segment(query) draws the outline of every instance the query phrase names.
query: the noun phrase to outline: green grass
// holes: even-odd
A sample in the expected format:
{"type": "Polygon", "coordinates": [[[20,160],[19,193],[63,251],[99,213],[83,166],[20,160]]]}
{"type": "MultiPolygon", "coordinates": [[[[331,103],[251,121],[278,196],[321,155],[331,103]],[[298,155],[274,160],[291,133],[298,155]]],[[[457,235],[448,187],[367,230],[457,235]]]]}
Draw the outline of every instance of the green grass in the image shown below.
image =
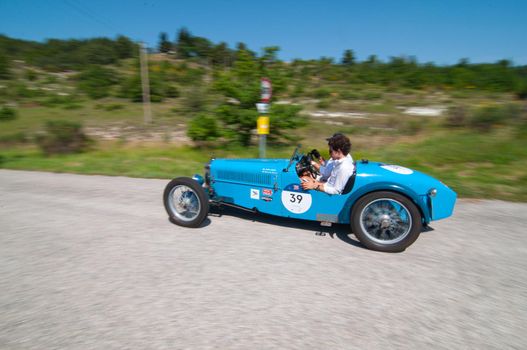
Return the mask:
{"type": "MultiPolygon", "coordinates": [[[[152,178],[171,178],[177,176],[189,176],[195,173],[202,173],[204,164],[212,157],[218,158],[227,157],[253,158],[258,157],[258,148],[237,148],[225,150],[200,150],[196,148],[188,147],[138,147],[130,148],[125,146],[111,145],[101,149],[78,154],[44,156],[41,151],[33,147],[22,147],[5,150],[0,150],[0,168],[24,170],[32,170],[86,174],[102,174],[107,175],[152,178]]],[[[269,149],[266,154],[270,157],[288,158],[291,151],[269,149]]]]}
{"type": "MultiPolygon", "coordinates": [[[[527,201],[527,139],[515,137],[514,130],[504,128],[488,134],[482,134],[466,131],[436,131],[424,140],[416,143],[397,143],[366,150],[356,150],[352,153],[355,159],[367,158],[374,161],[397,164],[425,172],[439,179],[454,189],[461,197],[484,198],[493,198],[516,201],[527,201]]],[[[32,170],[86,174],[98,174],[152,178],[172,178],[178,176],[189,176],[195,173],[202,173],[204,164],[212,157],[219,158],[258,158],[258,147],[242,148],[232,147],[224,150],[166,146],[139,146],[133,147],[113,145],[99,145],[100,149],[80,154],[54,156],[46,157],[35,147],[22,147],[0,150],[0,168],[32,170]]],[[[266,151],[269,158],[289,158],[293,147],[271,148],[266,151]]],[[[312,149],[306,143],[305,150],[312,149]]],[[[324,148],[320,148],[322,153],[326,153],[324,148]]]]}
{"type": "Polygon", "coordinates": [[[399,164],[422,171],[436,177],[457,191],[460,196],[476,198],[493,198],[517,201],[527,201],[527,139],[515,137],[514,130],[505,129],[486,134],[481,134],[465,131],[444,131],[418,144],[407,143],[367,152],[364,156],[374,160],[399,164]]]}

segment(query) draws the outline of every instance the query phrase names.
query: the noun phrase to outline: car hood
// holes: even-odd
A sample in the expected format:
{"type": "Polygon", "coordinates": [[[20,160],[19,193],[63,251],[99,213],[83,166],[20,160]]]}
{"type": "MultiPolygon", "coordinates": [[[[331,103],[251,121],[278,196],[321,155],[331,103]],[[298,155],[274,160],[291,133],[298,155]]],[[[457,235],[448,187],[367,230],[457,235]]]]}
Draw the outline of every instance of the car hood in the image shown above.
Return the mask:
{"type": "Polygon", "coordinates": [[[223,181],[244,183],[265,186],[275,186],[280,173],[289,165],[289,159],[213,159],[210,164],[210,174],[213,179],[223,181]]]}

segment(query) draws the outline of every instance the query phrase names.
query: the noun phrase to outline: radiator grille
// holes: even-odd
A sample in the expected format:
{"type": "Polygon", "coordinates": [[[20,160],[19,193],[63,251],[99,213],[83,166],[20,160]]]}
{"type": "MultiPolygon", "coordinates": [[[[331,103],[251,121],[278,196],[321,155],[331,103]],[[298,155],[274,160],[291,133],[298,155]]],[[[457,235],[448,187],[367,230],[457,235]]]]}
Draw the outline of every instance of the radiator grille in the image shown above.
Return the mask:
{"type": "Polygon", "coordinates": [[[219,170],[217,174],[216,180],[221,181],[237,182],[267,186],[272,186],[272,175],[270,174],[247,173],[243,172],[235,171],[219,170]]]}

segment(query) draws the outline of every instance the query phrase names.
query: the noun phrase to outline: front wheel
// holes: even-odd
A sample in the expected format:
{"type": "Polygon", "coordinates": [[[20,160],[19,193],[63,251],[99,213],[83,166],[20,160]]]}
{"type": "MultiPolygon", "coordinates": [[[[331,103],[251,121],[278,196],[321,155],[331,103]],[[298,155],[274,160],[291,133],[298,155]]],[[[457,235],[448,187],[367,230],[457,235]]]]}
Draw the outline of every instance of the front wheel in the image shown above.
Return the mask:
{"type": "Polygon", "coordinates": [[[361,243],[373,250],[388,252],[398,252],[403,251],[417,239],[421,231],[422,227],[421,216],[420,212],[414,203],[406,197],[397,193],[385,191],[369,193],[357,201],[352,211],[351,224],[352,230],[361,243]]]}
{"type": "Polygon", "coordinates": [[[200,226],[203,221],[207,216],[209,209],[209,203],[207,195],[198,182],[190,178],[181,177],[172,180],[166,187],[164,191],[164,205],[167,212],[171,219],[177,224],[181,226],[195,228],[200,226]]]}

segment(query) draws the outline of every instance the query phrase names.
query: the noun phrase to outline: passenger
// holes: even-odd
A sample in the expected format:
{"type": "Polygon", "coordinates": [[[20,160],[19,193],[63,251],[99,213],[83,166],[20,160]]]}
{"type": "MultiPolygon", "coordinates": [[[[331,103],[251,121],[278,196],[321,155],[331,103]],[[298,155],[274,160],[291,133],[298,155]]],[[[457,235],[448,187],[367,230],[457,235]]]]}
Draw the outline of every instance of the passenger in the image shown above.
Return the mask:
{"type": "Polygon", "coordinates": [[[340,133],[336,133],[331,137],[327,139],[329,148],[330,160],[326,162],[321,162],[323,166],[313,161],[313,165],[320,171],[320,175],[315,179],[310,176],[303,176],[301,185],[304,190],[312,189],[324,192],[330,194],[341,194],[344,189],[347,182],[354,172],[354,165],[352,157],[349,153],[351,149],[351,143],[348,137],[340,133]]]}

